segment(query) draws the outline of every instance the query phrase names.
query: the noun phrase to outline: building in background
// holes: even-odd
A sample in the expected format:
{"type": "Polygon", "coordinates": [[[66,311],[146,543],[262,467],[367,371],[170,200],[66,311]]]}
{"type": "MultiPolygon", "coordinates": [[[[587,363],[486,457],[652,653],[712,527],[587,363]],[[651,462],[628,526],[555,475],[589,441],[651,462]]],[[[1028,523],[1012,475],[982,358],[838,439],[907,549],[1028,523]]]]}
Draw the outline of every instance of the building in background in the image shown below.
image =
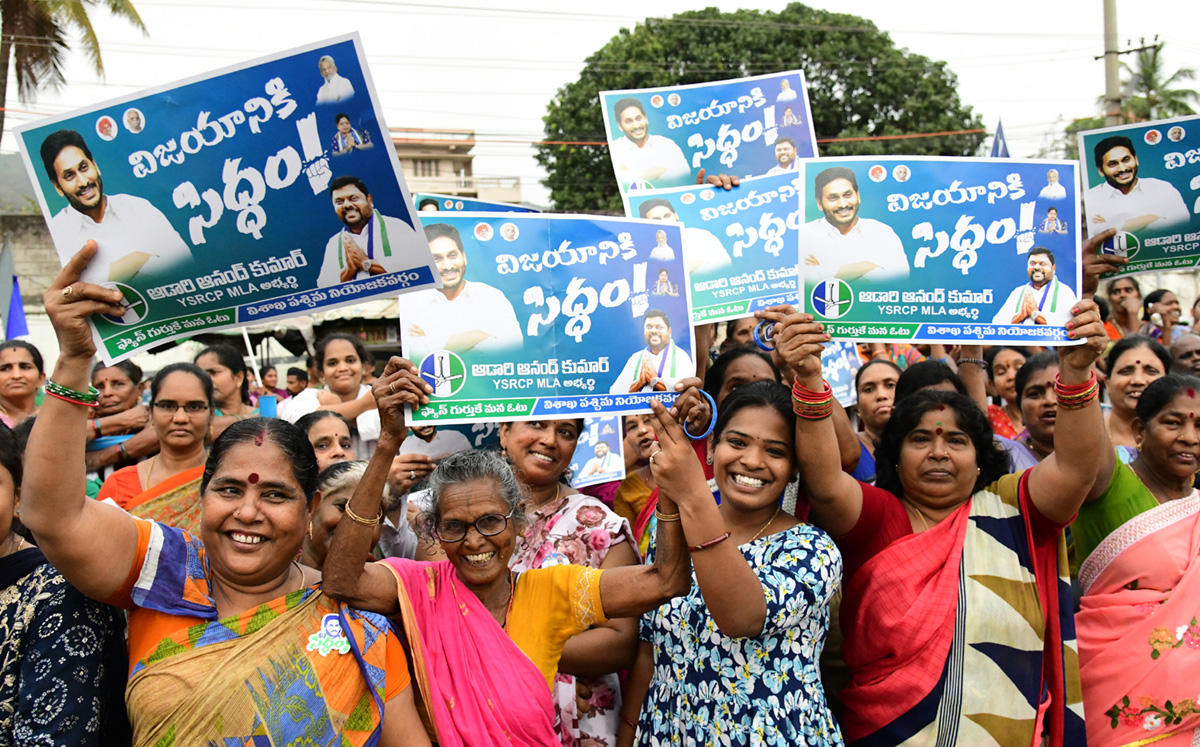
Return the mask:
{"type": "Polygon", "coordinates": [[[475,145],[475,130],[465,130],[406,128],[393,128],[390,134],[410,191],[469,197],[498,202],[521,203],[520,179],[516,177],[475,177],[473,171],[473,149],[475,145]]]}

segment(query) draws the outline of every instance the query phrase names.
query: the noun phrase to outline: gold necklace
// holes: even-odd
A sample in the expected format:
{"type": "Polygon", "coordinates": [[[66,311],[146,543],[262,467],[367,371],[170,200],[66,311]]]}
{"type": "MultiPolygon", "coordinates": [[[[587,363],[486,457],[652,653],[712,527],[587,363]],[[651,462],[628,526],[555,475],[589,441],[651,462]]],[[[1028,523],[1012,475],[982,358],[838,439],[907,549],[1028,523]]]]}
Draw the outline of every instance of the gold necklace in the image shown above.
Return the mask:
{"type": "Polygon", "coordinates": [[[777,506],[776,510],[768,520],[751,539],[747,544],[755,542],[779,514],[781,510],[781,506],[777,506]]]}
{"type": "MultiPolygon", "coordinates": [[[[916,505],[906,498],[905,502],[921,519],[925,531],[931,529],[926,519],[932,517],[927,517],[916,505]]],[[[937,524],[937,520],[933,520],[935,525],[937,524]]]]}

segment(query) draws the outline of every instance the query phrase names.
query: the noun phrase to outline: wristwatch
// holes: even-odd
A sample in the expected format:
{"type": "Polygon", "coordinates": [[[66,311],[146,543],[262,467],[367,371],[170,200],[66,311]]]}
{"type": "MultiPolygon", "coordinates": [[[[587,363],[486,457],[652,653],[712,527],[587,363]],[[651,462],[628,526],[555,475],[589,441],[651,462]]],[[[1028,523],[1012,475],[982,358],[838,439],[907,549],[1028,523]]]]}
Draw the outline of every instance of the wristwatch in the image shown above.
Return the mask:
{"type": "Polygon", "coordinates": [[[362,270],[369,273],[372,269],[374,265],[373,261],[369,258],[363,260],[362,265],[362,270]]]}

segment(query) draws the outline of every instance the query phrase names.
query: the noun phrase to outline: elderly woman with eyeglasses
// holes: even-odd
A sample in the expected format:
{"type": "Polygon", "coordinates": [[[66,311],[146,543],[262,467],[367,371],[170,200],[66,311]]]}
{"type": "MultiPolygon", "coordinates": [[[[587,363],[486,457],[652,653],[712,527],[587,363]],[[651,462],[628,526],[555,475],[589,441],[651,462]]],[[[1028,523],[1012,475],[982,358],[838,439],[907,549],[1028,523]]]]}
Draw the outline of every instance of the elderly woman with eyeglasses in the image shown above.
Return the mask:
{"type": "MultiPolygon", "coordinates": [[[[563,565],[513,572],[508,565],[526,521],[521,505],[526,495],[510,463],[494,451],[464,451],[445,457],[429,477],[431,502],[422,525],[439,543],[449,560],[433,563],[392,559],[364,565],[362,561],[381,513],[381,497],[392,457],[406,434],[402,406],[425,404],[431,391],[410,361],[393,357],[373,389],[383,429],[380,442],[338,528],[325,564],[325,590],[349,604],[386,614],[401,621],[412,649],[416,682],[430,735],[441,745],[498,744],[558,745],[550,690],[566,639],[610,618],[635,617],[688,590],[690,566],[679,520],[659,522],[655,563],[602,570],[578,565],[563,565]]],[[[663,463],[675,465],[694,463],[694,453],[678,421],[655,402],[663,463]]],[[[659,506],[664,516],[678,515],[677,502],[712,501],[711,495],[687,492],[684,481],[663,479],[659,506]]],[[[689,398],[675,409],[681,422],[697,399],[689,398]]]]}

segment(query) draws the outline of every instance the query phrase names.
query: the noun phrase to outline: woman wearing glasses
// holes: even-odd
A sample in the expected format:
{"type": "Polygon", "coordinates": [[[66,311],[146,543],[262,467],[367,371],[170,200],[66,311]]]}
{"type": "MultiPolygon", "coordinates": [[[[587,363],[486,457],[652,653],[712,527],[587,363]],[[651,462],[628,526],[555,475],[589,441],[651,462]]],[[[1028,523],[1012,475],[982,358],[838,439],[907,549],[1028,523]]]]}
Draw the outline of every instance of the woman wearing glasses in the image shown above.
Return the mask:
{"type": "MultiPolygon", "coordinates": [[[[326,592],[359,608],[382,612],[400,620],[412,647],[415,679],[431,737],[441,745],[485,744],[558,745],[551,689],[565,643],[572,636],[611,618],[635,617],[690,588],[684,536],[678,520],[659,522],[656,563],[603,570],[565,564],[516,572],[508,566],[527,520],[521,506],[527,495],[508,460],[492,451],[463,451],[444,458],[429,478],[430,504],[422,525],[439,543],[448,561],[425,563],[392,558],[379,563],[361,562],[369,546],[391,460],[406,433],[402,406],[427,403],[430,390],[409,361],[393,358],[373,388],[384,433],[338,529],[324,567],[326,592]]],[[[661,436],[657,467],[695,465],[695,455],[682,429],[662,406],[655,405],[661,436]]],[[[675,501],[712,500],[707,491],[691,492],[664,470],[660,507],[666,516],[677,512],[675,501]]]]}
{"type": "Polygon", "coordinates": [[[197,497],[207,455],[205,440],[213,415],[213,383],[207,373],[194,364],[176,363],[163,368],[151,383],[151,422],[160,446],[159,453],[140,463],[115,471],[101,486],[98,500],[110,499],[137,517],[159,521],[189,531],[198,531],[200,517],[197,497]]]}

